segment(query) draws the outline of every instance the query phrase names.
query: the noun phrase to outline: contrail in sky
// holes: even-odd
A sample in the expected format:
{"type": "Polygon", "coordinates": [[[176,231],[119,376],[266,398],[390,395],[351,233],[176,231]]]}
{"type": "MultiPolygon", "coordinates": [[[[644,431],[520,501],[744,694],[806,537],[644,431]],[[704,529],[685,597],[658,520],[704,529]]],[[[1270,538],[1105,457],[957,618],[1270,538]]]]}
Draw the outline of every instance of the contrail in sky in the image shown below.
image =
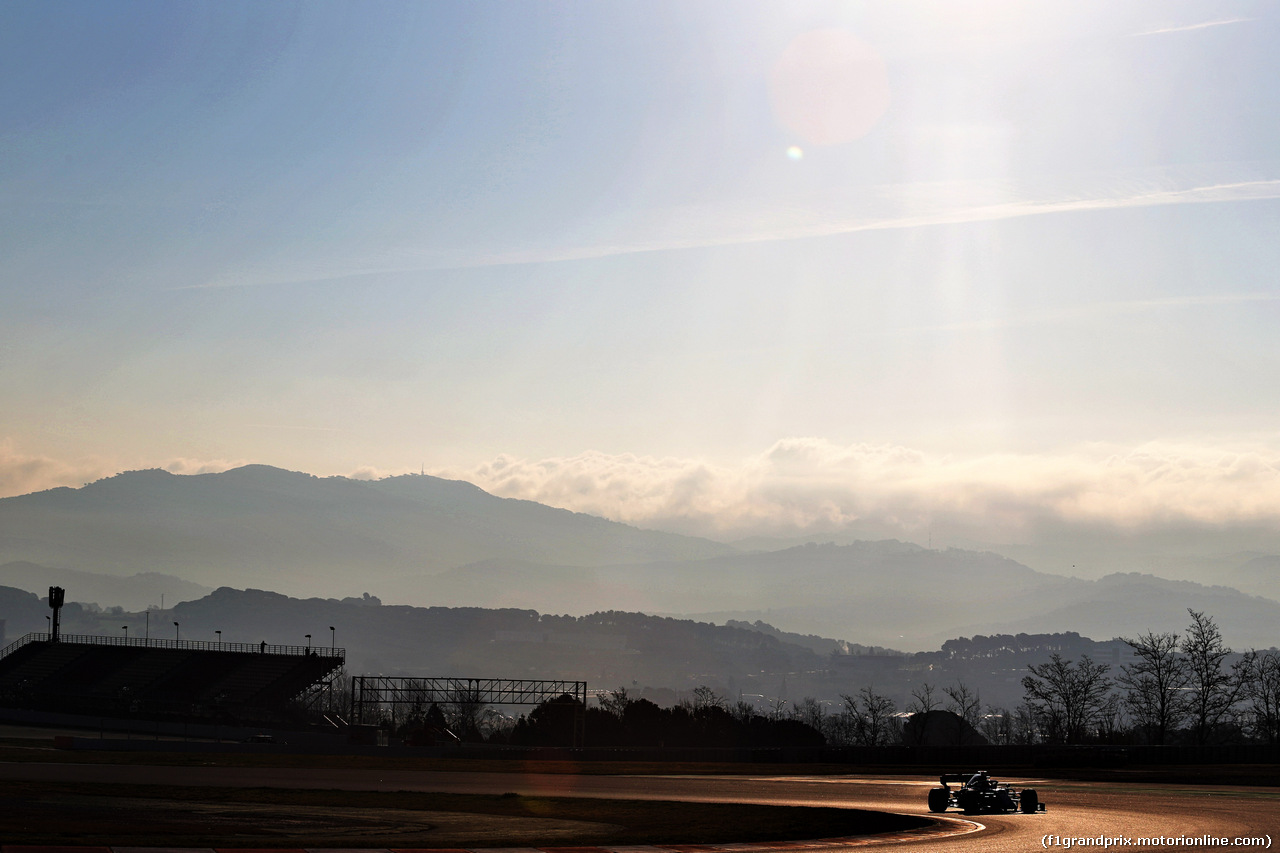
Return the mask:
{"type": "Polygon", "coordinates": [[[1176,26],[1135,33],[1134,36],[1145,36],[1165,34],[1199,30],[1220,26],[1254,21],[1254,18],[1235,18],[1212,21],[1180,26],[1176,26]]]}
{"type": "MultiPolygon", "coordinates": [[[[957,202],[898,214],[844,212],[792,207],[785,215],[808,221],[753,228],[760,216],[735,216],[733,211],[710,209],[698,213],[688,228],[706,227],[708,232],[685,237],[669,236],[575,247],[542,247],[467,256],[435,250],[400,250],[401,261],[389,261],[390,251],[379,262],[333,262],[324,269],[267,275],[242,274],[173,290],[293,284],[337,280],[375,275],[521,265],[596,259],[634,254],[774,242],[883,230],[897,230],[942,225],[1004,220],[1035,216],[1175,205],[1258,201],[1280,199],[1280,178],[1209,184],[1183,188],[1151,189],[1120,195],[1094,194],[1042,199],[1018,199],[988,203],[957,202]],[[717,232],[725,221],[741,221],[741,227],[717,232]]],[[[887,195],[911,193],[917,199],[956,191],[954,187],[904,186],[882,190],[887,195]]],[[[991,196],[990,187],[974,186],[971,194],[991,196]]],[[[672,219],[689,218],[687,211],[673,211],[672,219]]],[[[910,208],[913,203],[898,201],[899,206],[910,208]]]]}

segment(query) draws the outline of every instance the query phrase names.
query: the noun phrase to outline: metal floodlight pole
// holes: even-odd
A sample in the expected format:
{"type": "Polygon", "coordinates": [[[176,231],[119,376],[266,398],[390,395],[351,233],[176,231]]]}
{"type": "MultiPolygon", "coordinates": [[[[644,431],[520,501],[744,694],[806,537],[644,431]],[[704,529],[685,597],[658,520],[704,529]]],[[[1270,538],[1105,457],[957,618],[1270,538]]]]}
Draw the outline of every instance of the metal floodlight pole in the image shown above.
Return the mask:
{"type": "Polygon", "coordinates": [[[175,628],[175,642],[180,641],[180,624],[178,621],[174,621],[173,624],[175,628]]]}
{"type": "Polygon", "coordinates": [[[51,629],[50,631],[52,643],[59,641],[60,611],[64,605],[65,597],[65,591],[62,587],[50,586],[48,594],[48,604],[52,611],[51,629]]]}
{"type": "Polygon", "coordinates": [[[123,625],[122,628],[124,635],[125,645],[128,645],[128,625],[123,625]]]}
{"type": "Polygon", "coordinates": [[[221,638],[222,630],[215,630],[214,634],[216,634],[219,647],[221,647],[221,638]]]}
{"type": "Polygon", "coordinates": [[[336,650],[336,634],[334,626],[329,626],[329,630],[331,631],[331,654],[336,650]]]}
{"type": "Polygon", "coordinates": [[[312,636],[309,632],[305,637],[307,641],[307,651],[310,652],[311,646],[311,640],[312,636]]]}

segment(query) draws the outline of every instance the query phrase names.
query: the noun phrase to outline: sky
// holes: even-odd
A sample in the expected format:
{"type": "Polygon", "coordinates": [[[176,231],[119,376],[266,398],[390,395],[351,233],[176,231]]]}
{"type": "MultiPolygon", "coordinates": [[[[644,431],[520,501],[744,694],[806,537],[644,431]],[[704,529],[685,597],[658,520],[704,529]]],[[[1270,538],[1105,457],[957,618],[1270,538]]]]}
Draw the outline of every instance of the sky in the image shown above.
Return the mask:
{"type": "Polygon", "coordinates": [[[145,467],[197,474],[256,462],[323,475],[374,477],[420,471],[469,480],[489,490],[636,523],[728,538],[870,524],[917,539],[948,518],[1011,540],[1032,524],[1280,526],[1280,86],[1280,8],[1256,2],[663,2],[287,3],[18,0],[0,5],[0,495],[21,494],[145,467]]]}

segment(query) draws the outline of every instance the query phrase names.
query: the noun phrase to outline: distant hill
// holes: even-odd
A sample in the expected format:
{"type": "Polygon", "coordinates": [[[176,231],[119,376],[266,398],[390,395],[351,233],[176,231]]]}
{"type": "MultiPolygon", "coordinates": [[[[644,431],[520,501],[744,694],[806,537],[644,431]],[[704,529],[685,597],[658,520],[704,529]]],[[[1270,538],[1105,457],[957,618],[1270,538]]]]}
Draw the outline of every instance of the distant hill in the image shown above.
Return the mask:
{"type": "MultiPolygon", "coordinates": [[[[954,549],[995,553],[1045,573],[1070,575],[1095,580],[1110,575],[1136,572],[1169,579],[1188,580],[1210,586],[1223,584],[1247,593],[1280,600],[1280,531],[1264,526],[1186,526],[1170,529],[1123,530],[1104,525],[1085,526],[1043,525],[1024,532],[1027,541],[1016,543],[983,541],[950,531],[934,540],[954,549]]],[[[752,537],[730,542],[740,552],[777,551],[809,543],[844,545],[890,538],[893,532],[867,523],[854,523],[842,529],[786,538],[752,537]]]]}
{"type": "Polygon", "coordinates": [[[1280,646],[1280,601],[1245,594],[1226,586],[1206,586],[1187,581],[1173,581],[1145,574],[1121,573],[1106,576],[1095,581],[1076,581],[1057,590],[1051,598],[1040,601],[1032,612],[1008,612],[1002,620],[994,613],[986,623],[976,618],[954,633],[1036,633],[1076,631],[1087,636],[1100,637],[1130,636],[1148,630],[1185,633],[1189,608],[1204,612],[1213,617],[1221,629],[1228,644],[1240,648],[1280,646]]]}
{"type": "Polygon", "coordinates": [[[196,599],[208,594],[212,589],[171,576],[152,572],[142,572],[125,577],[43,566],[28,562],[19,561],[0,565],[0,585],[26,590],[44,598],[50,586],[60,586],[73,592],[71,600],[96,603],[104,608],[121,607],[127,610],[141,610],[149,606],[174,605],[181,601],[196,599]]]}
{"type": "MultiPolygon", "coordinates": [[[[327,646],[332,642],[346,649],[350,674],[385,675],[583,679],[593,690],[623,688],[668,704],[702,684],[731,701],[745,700],[764,712],[813,696],[836,708],[842,696],[872,685],[903,709],[923,683],[932,684],[936,693],[959,680],[980,692],[985,703],[1015,707],[1022,697],[1021,679],[1028,664],[1045,662],[1054,651],[1072,660],[1085,653],[1115,670],[1132,660],[1130,648],[1117,639],[1094,641],[1075,632],[1026,631],[1008,634],[987,628],[969,637],[952,638],[913,654],[814,635],[793,635],[762,622],[721,626],[702,621],[611,610],[570,617],[521,608],[419,607],[381,604],[376,597],[298,599],[269,591],[224,589],[158,612],[105,612],[68,602],[62,614],[66,634],[128,635],[171,639],[179,634],[185,640],[327,646]]],[[[1147,578],[1118,576],[1109,583],[1122,588],[1136,583],[1135,592],[1124,592],[1121,606],[1133,606],[1133,594],[1144,594],[1153,598],[1153,608],[1126,616],[1123,634],[1132,635],[1149,629],[1183,631],[1188,620],[1178,601],[1162,600],[1147,578]],[[1153,625],[1147,617],[1163,619],[1166,608],[1172,612],[1167,624],[1153,625]]],[[[32,593],[0,586],[0,620],[6,620],[7,643],[28,631],[45,631],[48,608],[32,593]]],[[[1230,596],[1206,602],[1209,615],[1229,632],[1224,609],[1230,596]]],[[[1239,651],[1247,645],[1228,640],[1239,651]]]]}
{"type": "Polygon", "coordinates": [[[1233,586],[1273,598],[1280,598],[1280,557],[1271,553],[1261,555],[1250,555],[1246,561],[1229,574],[1227,578],[1233,586]]]}
{"type": "Polygon", "coordinates": [[[305,594],[346,595],[407,574],[432,574],[466,563],[501,558],[584,566],[702,558],[733,552],[729,546],[701,539],[651,531],[525,501],[498,498],[464,482],[414,475],[371,481],[319,477],[254,464],[222,473],[180,476],[157,470],[128,472],[75,489],[63,488],[0,500],[0,562],[26,561],[118,576],[148,570],[210,585],[264,586],[305,594]]]}
{"type": "Polygon", "coordinates": [[[28,633],[35,632],[46,632],[49,624],[45,617],[51,612],[34,593],[6,586],[0,586],[0,619],[5,623],[0,633],[0,648],[28,633]]]}
{"type": "MultiPolygon", "coordinates": [[[[60,489],[0,500],[0,562],[26,562],[98,574],[133,577],[143,604],[156,604],[159,592],[186,599],[199,589],[154,589],[176,577],[191,584],[273,589],[292,596],[338,598],[369,592],[390,604],[530,610],[558,614],[627,611],[716,621],[766,622],[780,630],[779,639],[823,648],[802,635],[843,638],[856,644],[918,651],[955,636],[991,632],[1077,631],[1106,638],[1147,630],[1182,630],[1188,606],[1215,615],[1229,643],[1239,647],[1280,645],[1280,603],[1227,588],[1123,573],[1090,580],[1040,572],[995,553],[958,549],[934,550],[890,539],[745,552],[708,540],[644,530],[531,502],[497,498],[467,483],[416,475],[372,481],[317,477],[263,466],[250,466],[218,474],[176,476],[160,471],[129,472],[77,489],[60,489]]],[[[123,587],[105,587],[83,576],[63,575],[70,600],[111,600],[123,587]]],[[[1239,577],[1260,586],[1277,571],[1273,559],[1262,553],[1240,557],[1239,577]]],[[[14,586],[33,589],[31,568],[14,586]]],[[[33,590],[42,594],[49,584],[41,578],[33,590]]]]}
{"type": "MultiPolygon", "coordinates": [[[[765,672],[780,673],[815,670],[824,664],[823,655],[758,631],[623,612],[604,612],[575,617],[541,614],[528,609],[422,608],[378,604],[377,599],[298,599],[268,591],[221,588],[208,595],[150,615],[151,636],[172,639],[178,631],[171,624],[178,621],[183,640],[328,646],[332,642],[348,650],[348,669],[352,674],[585,679],[595,687],[618,687],[636,680],[649,685],[689,689],[703,683],[725,686],[765,672]]],[[[63,632],[119,636],[125,624],[133,637],[144,635],[144,614],[104,614],[70,603],[63,610],[63,632]]],[[[47,608],[32,594],[0,586],[0,618],[9,620],[9,641],[29,631],[45,631],[47,608]]]]}
{"type": "MultiPolygon", "coordinates": [[[[516,604],[555,610],[573,601],[581,613],[608,606],[713,621],[764,621],[784,631],[844,638],[857,643],[911,650],[926,650],[951,637],[974,633],[1072,631],[1108,638],[1146,630],[1179,631],[1185,627],[1188,606],[1215,615],[1229,642],[1243,647],[1280,645],[1280,603],[1229,589],[1127,573],[1093,581],[1041,573],[995,554],[954,549],[939,551],[890,540],[846,545],[807,545],[778,551],[731,555],[695,561],[655,563],[638,566],[591,568],[535,565],[526,561],[489,561],[452,570],[430,580],[433,600],[454,605],[516,604]]],[[[409,595],[412,586],[401,581],[399,591],[409,595]]]]}

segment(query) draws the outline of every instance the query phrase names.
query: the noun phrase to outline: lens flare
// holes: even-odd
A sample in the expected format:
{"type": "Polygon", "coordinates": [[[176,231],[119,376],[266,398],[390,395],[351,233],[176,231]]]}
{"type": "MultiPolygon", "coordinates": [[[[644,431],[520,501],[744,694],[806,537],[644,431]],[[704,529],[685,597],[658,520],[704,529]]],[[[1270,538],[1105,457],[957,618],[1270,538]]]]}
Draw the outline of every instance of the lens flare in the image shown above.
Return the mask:
{"type": "Polygon", "coordinates": [[[802,160],[804,156],[803,150],[799,147],[794,145],[787,148],[786,154],[788,158],[794,161],[802,160]]]}
{"type": "Polygon", "coordinates": [[[890,89],[885,61],[875,49],[846,31],[838,29],[821,29],[803,33],[792,40],[774,65],[769,80],[769,96],[777,119],[787,130],[814,145],[832,145],[853,141],[866,135],[887,111],[890,101],[890,89]]]}

